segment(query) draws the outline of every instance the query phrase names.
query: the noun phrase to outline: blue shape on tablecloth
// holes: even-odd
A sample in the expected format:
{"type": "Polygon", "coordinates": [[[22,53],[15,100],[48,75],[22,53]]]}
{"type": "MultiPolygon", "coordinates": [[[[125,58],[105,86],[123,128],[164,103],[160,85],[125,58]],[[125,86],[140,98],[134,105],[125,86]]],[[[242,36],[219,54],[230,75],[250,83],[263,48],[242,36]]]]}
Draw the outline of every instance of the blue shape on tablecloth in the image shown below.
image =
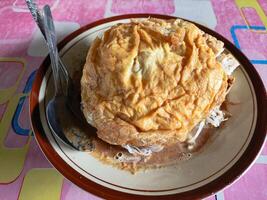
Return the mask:
{"type": "MultiPolygon", "coordinates": [[[[238,29],[246,29],[261,30],[265,30],[267,29],[263,26],[254,26],[238,25],[233,25],[230,29],[231,35],[234,43],[237,48],[241,50],[241,48],[237,37],[235,31],[238,29]]],[[[261,60],[253,59],[249,61],[253,64],[267,64],[267,60],[261,60]]]]}
{"type": "MultiPolygon", "coordinates": [[[[12,127],[15,133],[19,135],[28,136],[30,132],[30,129],[25,129],[20,126],[19,122],[19,118],[26,98],[25,96],[23,97],[21,97],[18,104],[14,115],[12,119],[12,127]]],[[[28,78],[26,82],[26,83],[25,87],[23,91],[24,94],[28,94],[30,91],[31,90],[34,79],[36,72],[37,71],[33,71],[28,78]]]]}

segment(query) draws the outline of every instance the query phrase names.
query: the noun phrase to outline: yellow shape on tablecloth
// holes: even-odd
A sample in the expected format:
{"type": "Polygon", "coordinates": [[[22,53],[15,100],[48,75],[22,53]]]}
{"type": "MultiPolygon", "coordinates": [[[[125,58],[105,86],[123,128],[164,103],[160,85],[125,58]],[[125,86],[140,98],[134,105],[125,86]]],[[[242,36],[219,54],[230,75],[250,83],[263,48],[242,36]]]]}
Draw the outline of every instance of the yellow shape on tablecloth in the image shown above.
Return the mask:
{"type": "Polygon", "coordinates": [[[2,104],[8,101],[16,91],[22,78],[24,74],[26,69],[26,65],[24,60],[20,58],[14,58],[2,57],[4,58],[0,58],[0,62],[9,62],[18,63],[22,65],[22,68],[17,79],[13,85],[11,87],[3,89],[0,89],[0,104],[2,104]]]}
{"type": "Polygon", "coordinates": [[[10,98],[11,99],[7,102],[7,106],[5,111],[0,122],[0,149],[4,147],[4,142],[9,130],[13,116],[16,110],[16,108],[21,97],[23,97],[27,96],[27,94],[19,93],[20,94],[16,94],[10,98]]]}
{"type": "Polygon", "coordinates": [[[27,143],[24,147],[20,148],[4,148],[0,149],[0,184],[3,183],[10,183],[12,182],[19,176],[23,169],[26,158],[26,154],[27,154],[30,142],[30,137],[31,139],[30,135],[27,143]]]}
{"type": "Polygon", "coordinates": [[[28,172],[25,177],[23,183],[19,197],[19,200],[59,200],[60,198],[62,185],[63,183],[63,176],[58,172],[54,169],[50,168],[51,169],[46,169],[42,168],[44,169],[33,169],[28,172]]]}
{"type": "Polygon", "coordinates": [[[20,174],[23,168],[30,142],[31,136],[31,134],[29,134],[28,142],[21,148],[8,148],[4,147],[4,142],[7,135],[10,127],[11,125],[12,118],[14,114],[20,98],[24,96],[26,96],[26,94],[15,94],[8,102],[8,104],[5,112],[0,122],[0,183],[9,183],[15,180],[20,174]]]}
{"type": "Polygon", "coordinates": [[[20,82],[24,74],[25,68],[25,63],[21,59],[9,58],[0,58],[0,62],[19,62],[23,64],[23,68],[17,80],[13,86],[8,88],[2,89],[0,91],[0,104],[6,103],[6,109],[1,119],[0,124],[0,183],[9,183],[15,180],[20,174],[22,172],[31,139],[31,134],[29,134],[27,143],[21,148],[6,148],[4,144],[6,138],[8,133],[11,126],[11,122],[17,106],[21,97],[29,96],[26,94],[20,93],[14,94],[16,92],[20,82]]]}
{"type": "MultiPolygon", "coordinates": [[[[265,31],[257,31],[255,32],[267,33],[267,17],[264,12],[264,11],[261,7],[257,0],[235,0],[236,4],[239,8],[241,15],[245,21],[247,25],[247,26],[251,26],[248,21],[242,9],[243,8],[254,8],[259,16],[266,29],[265,31]]],[[[256,30],[250,29],[254,31],[256,30]]]]}

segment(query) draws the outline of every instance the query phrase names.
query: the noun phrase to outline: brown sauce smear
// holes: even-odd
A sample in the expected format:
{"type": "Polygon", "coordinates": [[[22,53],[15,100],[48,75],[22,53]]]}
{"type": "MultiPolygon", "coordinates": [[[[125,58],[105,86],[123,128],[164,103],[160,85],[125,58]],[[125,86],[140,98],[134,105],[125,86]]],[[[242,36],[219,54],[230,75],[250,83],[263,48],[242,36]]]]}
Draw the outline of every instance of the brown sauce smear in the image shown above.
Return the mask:
{"type": "Polygon", "coordinates": [[[188,148],[189,143],[183,142],[184,143],[179,142],[176,144],[165,146],[162,150],[158,152],[154,152],[148,156],[143,156],[130,154],[126,149],[120,146],[111,145],[103,141],[97,137],[96,133],[96,129],[91,126],[87,124],[81,124],[75,117],[73,120],[73,115],[69,115],[68,111],[62,110],[60,117],[60,121],[62,126],[63,131],[71,142],[82,151],[88,151],[88,153],[98,159],[102,162],[106,164],[110,164],[114,166],[131,172],[134,173],[140,169],[145,169],[162,167],[175,164],[189,159],[201,150],[214,134],[215,128],[204,128],[199,136],[196,140],[192,148],[188,148]],[[120,158],[128,158],[124,161],[120,160],[120,158]],[[72,116],[71,118],[67,116],[72,116]]]}

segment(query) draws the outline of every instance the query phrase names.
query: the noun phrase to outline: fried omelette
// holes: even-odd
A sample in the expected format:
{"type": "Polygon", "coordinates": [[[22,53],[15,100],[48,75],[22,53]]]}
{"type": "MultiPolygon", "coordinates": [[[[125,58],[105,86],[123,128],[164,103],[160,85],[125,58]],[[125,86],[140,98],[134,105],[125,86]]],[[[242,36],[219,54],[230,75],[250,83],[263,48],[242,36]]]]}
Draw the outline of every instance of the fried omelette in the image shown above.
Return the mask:
{"type": "Polygon", "coordinates": [[[185,141],[190,131],[202,121],[207,118],[212,110],[222,104],[225,98],[233,79],[223,68],[218,56],[224,50],[222,42],[205,33],[192,23],[179,19],[165,20],[150,18],[145,20],[133,20],[129,23],[116,25],[105,31],[102,38],[97,37],[91,45],[86,60],[81,81],[81,87],[82,109],[85,117],[90,124],[96,128],[98,137],[108,143],[115,145],[130,145],[140,147],[171,144],[185,141]]]}

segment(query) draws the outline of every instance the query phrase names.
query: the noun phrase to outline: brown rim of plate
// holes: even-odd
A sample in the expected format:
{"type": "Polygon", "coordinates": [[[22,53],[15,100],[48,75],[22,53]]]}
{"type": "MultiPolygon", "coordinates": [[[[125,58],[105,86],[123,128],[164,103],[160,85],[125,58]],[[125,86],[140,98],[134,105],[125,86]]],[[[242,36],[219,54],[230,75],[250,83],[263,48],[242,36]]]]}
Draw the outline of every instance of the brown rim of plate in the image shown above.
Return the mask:
{"type": "MultiPolygon", "coordinates": [[[[224,46],[235,56],[242,65],[249,76],[255,91],[258,114],[254,133],[246,150],[236,163],[222,175],[211,182],[205,185],[195,189],[180,193],[167,195],[141,195],[125,193],[105,187],[90,180],[76,171],[65,162],[57,153],[53,148],[48,139],[41,124],[38,98],[41,85],[44,76],[50,64],[49,56],[44,60],[37,72],[32,88],[30,96],[30,105],[31,125],[35,134],[35,137],[42,151],[55,168],[69,180],[83,189],[96,195],[108,199],[191,199],[195,199],[204,198],[215,193],[230,184],[242,175],[250,166],[256,158],[260,151],[264,143],[267,127],[267,97],[265,88],[261,79],[256,70],[245,55],[230,42],[219,34],[202,25],[192,22],[205,32],[224,42],[224,46]]],[[[97,21],[80,28],[66,37],[58,46],[59,50],[61,49],[74,38],[90,28],[109,22],[117,20],[133,18],[142,18],[151,17],[165,19],[173,19],[178,17],[154,14],[127,14],[108,18],[97,21]]]]}

